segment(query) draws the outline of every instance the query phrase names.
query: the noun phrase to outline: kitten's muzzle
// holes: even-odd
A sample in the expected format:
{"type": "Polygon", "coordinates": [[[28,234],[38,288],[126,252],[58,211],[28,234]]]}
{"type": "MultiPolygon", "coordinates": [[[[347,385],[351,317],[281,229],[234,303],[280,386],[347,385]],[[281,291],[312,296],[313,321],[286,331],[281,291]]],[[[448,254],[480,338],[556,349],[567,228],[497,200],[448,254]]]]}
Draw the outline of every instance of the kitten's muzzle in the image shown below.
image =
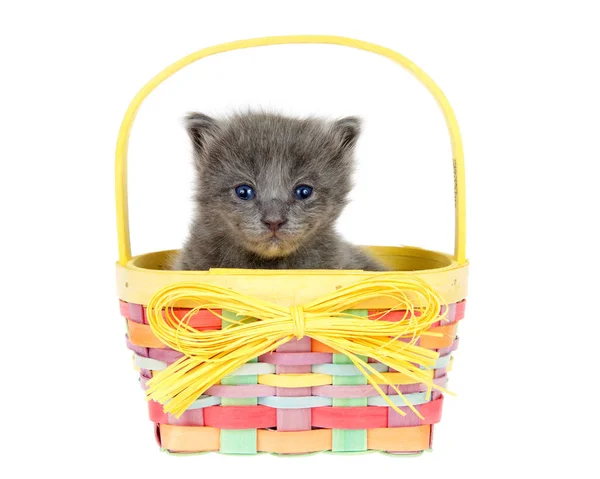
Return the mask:
{"type": "Polygon", "coordinates": [[[262,219],[263,224],[272,232],[275,233],[280,230],[281,227],[287,222],[287,218],[277,217],[267,217],[262,219]]]}

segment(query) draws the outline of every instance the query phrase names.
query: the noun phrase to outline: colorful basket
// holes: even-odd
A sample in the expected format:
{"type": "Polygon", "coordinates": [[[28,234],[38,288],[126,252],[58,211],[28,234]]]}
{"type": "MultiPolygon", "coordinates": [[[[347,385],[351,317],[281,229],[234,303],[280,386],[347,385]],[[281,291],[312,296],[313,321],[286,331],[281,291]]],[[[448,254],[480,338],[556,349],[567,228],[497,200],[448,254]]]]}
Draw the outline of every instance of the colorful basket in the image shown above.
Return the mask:
{"type": "Polygon", "coordinates": [[[135,365],[147,395],[150,419],[155,425],[156,437],[161,449],[174,453],[218,452],[236,454],[302,454],[323,451],[346,453],[377,451],[399,454],[417,454],[431,448],[433,427],[440,421],[451,356],[458,344],[457,325],[464,315],[468,267],[465,255],[465,205],[462,143],[454,114],[442,92],[426,74],[406,58],[386,48],[347,38],[327,36],[289,36],[253,39],[211,47],[187,56],[158,74],[134,98],[121,125],[116,156],[116,189],[119,251],[117,282],[121,313],[127,320],[127,347],[133,352],[135,365]],[[445,117],[451,139],[455,175],[456,239],[454,256],[413,247],[370,247],[372,252],[393,268],[394,272],[217,270],[194,272],[164,270],[169,251],[130,257],[126,170],[129,133],[138,108],[150,92],[171,75],[192,62],[213,54],[244,48],[292,43],[333,44],[369,51],[391,59],[411,72],[435,97],[445,117]]]}

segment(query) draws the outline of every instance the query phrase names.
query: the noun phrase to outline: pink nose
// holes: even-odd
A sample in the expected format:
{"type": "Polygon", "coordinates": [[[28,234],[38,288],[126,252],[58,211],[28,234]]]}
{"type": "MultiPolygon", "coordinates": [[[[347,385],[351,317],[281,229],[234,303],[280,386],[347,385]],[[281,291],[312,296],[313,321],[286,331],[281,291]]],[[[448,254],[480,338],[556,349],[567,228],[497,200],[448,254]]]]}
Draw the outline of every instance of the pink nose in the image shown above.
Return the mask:
{"type": "Polygon", "coordinates": [[[286,223],[286,219],[278,218],[276,219],[267,219],[263,220],[263,222],[272,232],[276,232],[286,223]]]}

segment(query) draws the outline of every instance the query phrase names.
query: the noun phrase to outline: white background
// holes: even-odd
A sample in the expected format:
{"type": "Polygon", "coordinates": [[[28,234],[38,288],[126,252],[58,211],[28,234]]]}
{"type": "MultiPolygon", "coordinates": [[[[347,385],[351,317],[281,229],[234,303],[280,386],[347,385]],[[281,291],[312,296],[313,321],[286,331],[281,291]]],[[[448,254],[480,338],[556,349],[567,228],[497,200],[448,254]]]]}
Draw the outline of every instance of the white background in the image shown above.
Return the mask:
{"type": "MultiPolygon", "coordinates": [[[[0,468],[13,469],[5,477],[39,477],[42,473],[67,477],[300,477],[333,475],[362,478],[393,474],[402,477],[523,477],[527,474],[594,476],[599,425],[595,395],[600,316],[598,306],[598,165],[600,161],[600,31],[593,1],[406,2],[402,1],[129,1],[67,2],[4,1],[0,10],[0,121],[2,286],[0,468]],[[159,452],[123,338],[124,327],[117,308],[113,270],[117,255],[113,192],[113,154],[119,123],[130,99],[146,81],[168,64],[201,47],[248,37],[319,32],[354,37],[393,48],[416,62],[438,82],[454,106],[464,136],[468,186],[468,254],[472,262],[469,301],[450,385],[459,395],[446,401],[443,422],[436,428],[434,452],[415,460],[389,459],[379,455],[342,456],[320,455],[299,459],[208,455],[178,459],[159,452]]],[[[340,231],[352,242],[378,244],[410,244],[451,252],[453,235],[450,151],[444,125],[435,103],[410,75],[378,56],[339,47],[295,46],[237,52],[207,59],[176,75],[151,96],[141,110],[131,138],[131,211],[134,254],[179,246],[186,234],[192,169],[181,117],[191,109],[216,114],[247,106],[264,106],[295,114],[362,115],[366,122],[358,153],[360,166],[353,203],[340,222],[340,231]]]]}

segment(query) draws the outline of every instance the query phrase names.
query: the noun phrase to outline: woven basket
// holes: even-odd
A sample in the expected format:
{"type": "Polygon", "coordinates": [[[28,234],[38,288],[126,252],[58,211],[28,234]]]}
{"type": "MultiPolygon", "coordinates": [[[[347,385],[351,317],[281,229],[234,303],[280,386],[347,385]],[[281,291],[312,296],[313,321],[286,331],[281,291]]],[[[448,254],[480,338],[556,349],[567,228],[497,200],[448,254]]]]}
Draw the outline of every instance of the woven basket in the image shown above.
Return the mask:
{"type": "MultiPolygon", "coordinates": [[[[289,36],[253,39],[216,46],[191,54],[162,71],[137,94],[126,113],[119,136],[116,159],[116,183],[119,253],[117,284],[121,313],[127,324],[127,347],[132,351],[143,389],[152,377],[182,357],[182,353],[159,339],[150,321],[147,307],[159,291],[182,284],[217,287],[286,308],[299,307],[326,295],[373,278],[403,278],[422,282],[443,300],[434,315],[441,320],[428,325],[428,331],[439,334],[421,335],[414,344],[439,353],[429,371],[434,385],[444,387],[458,341],[456,329],[464,314],[468,266],[465,256],[465,205],[462,143],[454,114],[442,92],[426,74],[406,58],[383,47],[347,38],[326,36],[289,36]],[[129,133],[137,110],[148,94],[164,80],[188,64],[213,54],[244,48],[291,43],[334,44],[369,51],[391,59],[411,72],[435,97],[444,115],[451,138],[455,176],[456,238],[454,255],[409,247],[370,247],[371,252],[393,268],[395,272],[216,270],[193,272],[170,271],[163,268],[171,251],[157,252],[131,257],[129,236],[126,168],[129,133]]],[[[302,454],[324,451],[347,453],[374,451],[407,455],[420,453],[431,448],[433,427],[440,421],[444,397],[439,391],[370,358],[367,362],[380,374],[381,394],[349,357],[313,338],[308,334],[300,339],[294,338],[272,351],[254,358],[202,392],[180,416],[165,412],[163,404],[150,399],[148,403],[150,420],[154,423],[157,441],[163,450],[174,453],[195,453],[212,451],[235,454],[255,454],[261,452],[280,454],[302,454]]],[[[185,314],[198,305],[188,301],[177,304],[173,312],[197,331],[218,331],[240,316],[223,308],[201,309],[185,314]]],[[[407,319],[406,311],[396,309],[383,316],[391,307],[389,298],[382,296],[355,303],[350,312],[356,317],[401,322],[407,319]]]]}

